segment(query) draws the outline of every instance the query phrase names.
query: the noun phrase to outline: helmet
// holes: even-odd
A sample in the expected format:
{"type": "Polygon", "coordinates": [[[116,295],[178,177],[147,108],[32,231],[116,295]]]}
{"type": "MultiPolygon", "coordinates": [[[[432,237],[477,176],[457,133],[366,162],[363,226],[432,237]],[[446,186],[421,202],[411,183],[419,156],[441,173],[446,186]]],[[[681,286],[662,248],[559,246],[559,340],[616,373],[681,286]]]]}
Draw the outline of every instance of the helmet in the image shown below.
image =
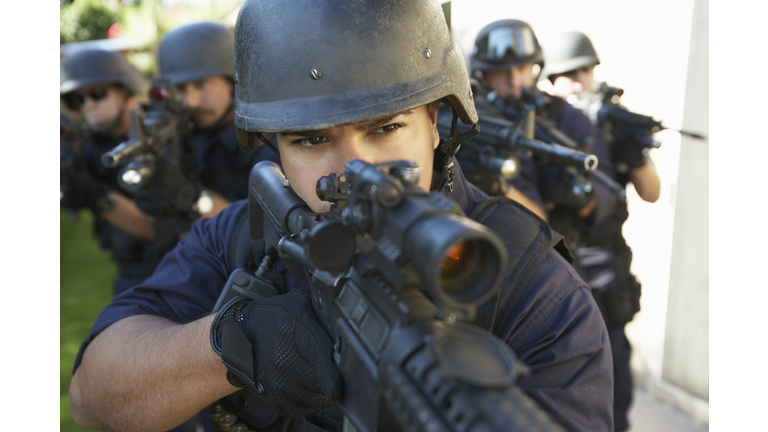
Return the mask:
{"type": "Polygon", "coordinates": [[[126,88],[130,94],[136,94],[142,91],[143,78],[140,72],[133,67],[124,57],[111,51],[99,50],[83,50],[65,58],[60,65],[60,95],[62,96],[89,85],[113,83],[120,84],[126,88]]]}
{"type": "Polygon", "coordinates": [[[224,75],[234,80],[234,49],[233,34],[231,30],[220,24],[209,22],[202,22],[178,27],[167,32],[159,43],[158,52],[158,66],[161,77],[170,79],[174,85],[185,83],[216,75],[224,75]]]}
{"type": "Polygon", "coordinates": [[[576,31],[572,31],[559,34],[547,42],[545,58],[547,66],[540,76],[548,78],[553,75],[560,74],[585,67],[592,67],[601,63],[589,38],[583,33],[576,31]]]}
{"type": "Polygon", "coordinates": [[[542,69],[544,65],[544,59],[541,47],[530,25],[523,21],[510,19],[493,22],[482,29],[476,37],[475,45],[470,60],[470,68],[473,75],[479,70],[494,70],[507,69],[513,66],[519,66],[531,63],[538,64],[542,69]]]}
{"type": "Polygon", "coordinates": [[[439,100],[450,103],[464,124],[474,124],[477,120],[465,63],[459,48],[451,39],[440,4],[436,1],[390,0],[373,0],[350,2],[346,0],[313,1],[281,0],[245,0],[239,12],[235,32],[236,95],[235,120],[241,149],[253,151],[274,133],[327,128],[358,123],[418,107],[439,100]]]}

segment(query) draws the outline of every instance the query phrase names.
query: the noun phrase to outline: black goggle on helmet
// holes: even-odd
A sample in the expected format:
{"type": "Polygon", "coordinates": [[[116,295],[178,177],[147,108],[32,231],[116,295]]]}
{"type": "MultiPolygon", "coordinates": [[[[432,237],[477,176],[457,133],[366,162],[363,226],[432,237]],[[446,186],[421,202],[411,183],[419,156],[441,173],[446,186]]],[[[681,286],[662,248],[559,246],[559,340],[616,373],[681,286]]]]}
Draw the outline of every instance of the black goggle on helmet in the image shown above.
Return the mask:
{"type": "Polygon", "coordinates": [[[175,85],[198,80],[212,76],[221,75],[234,79],[234,36],[230,29],[220,24],[211,22],[202,22],[180,26],[168,31],[159,42],[157,58],[160,78],[168,78],[175,85]]]}
{"type": "Polygon", "coordinates": [[[114,52],[102,50],[81,50],[67,57],[60,63],[60,94],[63,98],[70,93],[90,85],[107,84],[118,84],[127,89],[129,94],[136,94],[141,93],[144,79],[140,72],[133,67],[124,57],[114,52]]]}
{"type": "Polygon", "coordinates": [[[550,78],[555,75],[562,74],[582,68],[590,68],[600,64],[599,58],[593,45],[588,37],[584,33],[576,31],[569,31],[557,35],[552,38],[547,40],[545,56],[546,66],[542,72],[541,78],[550,78]]]}
{"type": "Polygon", "coordinates": [[[311,0],[245,0],[239,12],[235,32],[236,99],[235,120],[240,147],[245,151],[255,150],[278,132],[304,131],[360,123],[442,100],[451,105],[464,124],[475,124],[477,119],[465,63],[459,48],[450,38],[441,5],[438,1],[412,0],[373,0],[350,2],[346,0],[315,1],[311,0]]]}
{"type": "Polygon", "coordinates": [[[544,68],[544,56],[540,45],[530,25],[525,22],[518,20],[507,19],[494,22],[486,26],[478,33],[470,60],[470,70],[473,77],[479,77],[477,72],[485,70],[500,70],[531,63],[538,64],[540,68],[544,68]]]}

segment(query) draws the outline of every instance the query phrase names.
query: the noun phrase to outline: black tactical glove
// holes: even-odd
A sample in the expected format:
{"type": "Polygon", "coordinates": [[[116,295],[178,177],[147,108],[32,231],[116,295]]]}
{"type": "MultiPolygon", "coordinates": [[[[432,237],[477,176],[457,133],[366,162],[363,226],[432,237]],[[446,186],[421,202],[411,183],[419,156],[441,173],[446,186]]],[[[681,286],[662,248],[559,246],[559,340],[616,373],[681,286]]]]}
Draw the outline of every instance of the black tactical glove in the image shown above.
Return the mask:
{"type": "Polygon", "coordinates": [[[649,149],[638,141],[643,141],[652,140],[650,131],[645,131],[641,129],[631,128],[621,125],[616,125],[613,130],[613,135],[614,139],[612,143],[613,157],[617,172],[624,174],[631,170],[644,165],[649,159],[649,149]]]}
{"type": "Polygon", "coordinates": [[[287,294],[260,300],[252,301],[243,297],[236,297],[222,307],[211,326],[211,343],[214,350],[222,359],[228,370],[227,379],[235,386],[244,387],[257,394],[262,395],[276,412],[283,416],[297,418],[310,413],[321,412],[335,405],[340,395],[340,376],[338,368],[333,359],[333,344],[331,339],[316,319],[308,292],[294,290],[287,294]]]}
{"type": "Polygon", "coordinates": [[[594,189],[592,185],[584,175],[578,172],[572,167],[567,167],[558,163],[551,163],[539,168],[539,189],[543,200],[548,206],[562,206],[576,209],[580,209],[588,205],[594,196],[594,189]]]}
{"type": "Polygon", "coordinates": [[[200,184],[187,178],[176,164],[163,158],[156,158],[154,172],[149,182],[134,193],[134,201],[138,208],[148,215],[156,218],[177,217],[175,216],[191,217],[194,205],[197,201],[203,189],[200,184]]]}
{"type": "Polygon", "coordinates": [[[91,173],[83,169],[78,169],[63,173],[61,181],[61,193],[60,206],[66,209],[77,211],[83,208],[89,208],[93,213],[97,215],[108,209],[110,200],[108,198],[108,188],[94,177],[91,173]]]}

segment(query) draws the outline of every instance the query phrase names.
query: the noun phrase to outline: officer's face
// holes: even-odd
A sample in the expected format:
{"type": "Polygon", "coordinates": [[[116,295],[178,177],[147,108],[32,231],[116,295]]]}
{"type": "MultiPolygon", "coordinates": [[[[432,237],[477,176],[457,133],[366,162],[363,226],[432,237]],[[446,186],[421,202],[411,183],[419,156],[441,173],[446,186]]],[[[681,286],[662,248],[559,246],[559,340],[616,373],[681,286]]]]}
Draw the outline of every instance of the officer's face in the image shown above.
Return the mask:
{"type": "Polygon", "coordinates": [[[116,118],[125,102],[126,90],[122,88],[110,85],[105,84],[101,85],[92,85],[77,90],[74,93],[82,103],[80,110],[89,124],[97,128],[98,125],[110,123],[116,118]]]}
{"type": "Polygon", "coordinates": [[[184,106],[190,109],[191,117],[198,127],[207,127],[212,125],[225,114],[230,103],[233,89],[232,84],[225,76],[212,76],[203,79],[178,85],[176,89],[178,98],[184,106]]]}
{"type": "Polygon", "coordinates": [[[352,125],[312,131],[277,134],[281,162],[285,173],[294,191],[316,212],[325,212],[329,210],[329,203],[321,201],[316,194],[316,182],[323,176],[333,173],[342,173],[347,160],[360,159],[372,164],[398,160],[410,160],[415,162],[422,168],[419,186],[429,191],[432,179],[433,153],[439,142],[439,137],[436,127],[437,103],[417,108],[386,118],[352,125]]]}
{"type": "Polygon", "coordinates": [[[589,67],[587,68],[582,68],[557,76],[554,81],[553,85],[555,89],[555,95],[559,96],[564,98],[582,91],[593,92],[593,79],[594,67],[589,67]]]}
{"type": "Polygon", "coordinates": [[[488,71],[483,71],[484,76],[492,90],[496,91],[498,95],[504,98],[511,96],[519,99],[522,95],[522,87],[526,87],[530,88],[534,86],[536,79],[533,72],[534,63],[531,63],[520,66],[514,66],[508,69],[488,71]]]}

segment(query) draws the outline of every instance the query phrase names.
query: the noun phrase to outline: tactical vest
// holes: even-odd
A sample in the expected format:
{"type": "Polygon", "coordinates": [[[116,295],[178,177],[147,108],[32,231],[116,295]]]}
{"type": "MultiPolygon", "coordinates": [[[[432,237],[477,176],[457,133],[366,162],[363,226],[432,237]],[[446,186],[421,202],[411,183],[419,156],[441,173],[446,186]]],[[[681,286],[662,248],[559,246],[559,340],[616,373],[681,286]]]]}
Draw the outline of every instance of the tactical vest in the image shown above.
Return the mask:
{"type": "MultiPolygon", "coordinates": [[[[564,241],[563,236],[551,229],[547,223],[518,203],[502,196],[489,198],[476,207],[469,217],[491,229],[498,234],[505,246],[508,255],[507,268],[501,290],[478,310],[474,323],[495,334],[499,334],[534,273],[549,252],[553,248],[572,264],[573,258],[564,241]]],[[[241,390],[221,401],[226,405],[245,405],[240,408],[252,414],[264,424],[271,421],[271,425],[264,427],[252,426],[255,430],[292,432],[341,431],[343,416],[338,406],[319,414],[296,419],[277,417],[264,401],[241,390]]],[[[262,233],[263,214],[258,206],[250,206],[249,211],[254,218],[246,214],[238,222],[229,246],[230,268],[234,269],[246,267],[253,269],[261,260],[264,254],[264,240],[254,236],[256,240],[252,242],[251,231],[262,233]]],[[[215,431],[225,430],[217,424],[219,413],[212,412],[215,431]]]]}

